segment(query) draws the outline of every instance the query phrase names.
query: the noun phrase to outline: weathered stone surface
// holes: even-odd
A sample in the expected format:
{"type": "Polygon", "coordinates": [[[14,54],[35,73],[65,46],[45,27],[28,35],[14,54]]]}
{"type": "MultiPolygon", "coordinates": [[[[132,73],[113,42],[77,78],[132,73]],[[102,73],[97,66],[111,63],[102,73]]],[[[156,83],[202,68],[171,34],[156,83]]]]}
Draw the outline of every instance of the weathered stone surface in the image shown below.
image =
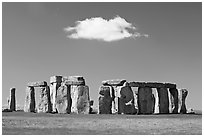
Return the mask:
{"type": "Polygon", "coordinates": [[[29,82],[27,85],[27,86],[32,87],[43,87],[47,86],[47,82],[45,81],[38,81],[36,82],[29,82]]]}
{"type": "Polygon", "coordinates": [[[179,91],[178,89],[179,93],[180,97],[179,98],[180,102],[179,100],[180,104],[180,109],[179,110],[181,111],[178,111],[182,114],[185,114],[187,111],[185,101],[188,94],[188,91],[185,89],[179,89],[179,91]]]}
{"type": "Polygon", "coordinates": [[[79,115],[80,113],[83,114],[89,114],[90,104],[89,105],[90,100],[89,93],[89,87],[85,85],[86,86],[78,86],[78,95],[77,104],[77,108],[79,115]]]}
{"type": "Polygon", "coordinates": [[[138,89],[137,91],[133,91],[134,101],[134,105],[136,112],[135,113],[139,112],[138,111],[138,89]]]}
{"type": "Polygon", "coordinates": [[[35,104],[36,106],[35,101],[35,94],[34,87],[27,87],[26,90],[26,94],[24,108],[24,112],[35,112],[35,104]]]}
{"type": "Polygon", "coordinates": [[[148,87],[139,87],[138,92],[138,100],[139,114],[153,114],[154,110],[154,107],[155,101],[154,97],[152,93],[152,89],[148,87]]]}
{"type": "Polygon", "coordinates": [[[15,91],[16,89],[15,88],[11,88],[10,90],[10,94],[9,105],[9,109],[12,111],[16,111],[16,104],[15,95],[15,91]]]}
{"type": "Polygon", "coordinates": [[[177,114],[178,112],[178,90],[175,88],[170,88],[169,90],[172,96],[173,96],[172,107],[173,111],[172,109],[172,113],[177,114]]]}
{"type": "Polygon", "coordinates": [[[169,112],[169,103],[168,92],[167,88],[157,88],[159,100],[159,113],[164,114],[168,114],[169,112]]]}
{"type": "Polygon", "coordinates": [[[71,94],[72,102],[71,112],[74,113],[78,113],[76,114],[80,113],[87,114],[89,113],[89,107],[90,109],[89,104],[90,99],[89,96],[89,90],[88,86],[82,86],[72,85],[70,86],[71,90],[71,94]]]}
{"type": "Polygon", "coordinates": [[[83,85],[84,87],[85,83],[85,79],[81,76],[69,76],[67,80],[65,80],[65,83],[68,85],[83,85]]]}
{"type": "Polygon", "coordinates": [[[176,88],[176,84],[166,83],[151,82],[136,82],[132,81],[134,82],[129,82],[129,86],[134,87],[143,87],[158,88],[176,88]]]}
{"type": "Polygon", "coordinates": [[[132,89],[129,86],[127,82],[125,82],[123,86],[122,86],[120,90],[119,105],[119,109],[118,113],[121,114],[132,114],[136,111],[134,105],[134,97],[132,89]]]}
{"type": "Polygon", "coordinates": [[[39,98],[38,111],[37,109],[38,113],[42,112],[46,113],[50,113],[52,109],[51,108],[50,93],[50,91],[49,86],[45,86],[47,87],[41,87],[40,90],[40,98],[39,98]]]}
{"type": "Polygon", "coordinates": [[[53,112],[56,112],[56,103],[57,91],[58,89],[61,85],[61,83],[58,83],[54,82],[56,83],[51,83],[50,86],[50,97],[52,109],[53,112]]]}
{"type": "Polygon", "coordinates": [[[119,103],[120,91],[122,86],[112,86],[113,88],[112,92],[114,93],[114,97],[112,97],[112,101],[113,99],[112,104],[112,112],[113,114],[118,113],[119,107],[119,103]]]}
{"type": "Polygon", "coordinates": [[[155,101],[154,110],[154,114],[159,114],[159,98],[157,90],[155,88],[151,90],[154,92],[152,92],[154,96],[155,101]]]}
{"type": "Polygon", "coordinates": [[[123,86],[123,84],[127,81],[124,79],[115,79],[111,80],[106,80],[102,81],[102,84],[105,85],[118,86],[123,86]]]}
{"type": "Polygon", "coordinates": [[[57,112],[60,113],[71,113],[71,102],[72,104],[71,100],[70,87],[71,86],[68,86],[64,84],[62,84],[57,90],[56,104],[57,112]]]}
{"type": "Polygon", "coordinates": [[[62,81],[62,76],[51,76],[50,79],[50,83],[61,83],[62,81]]]}
{"type": "Polygon", "coordinates": [[[99,91],[100,96],[99,97],[99,114],[111,114],[112,112],[111,110],[112,106],[112,96],[111,98],[112,87],[110,86],[100,86],[99,91]]]}

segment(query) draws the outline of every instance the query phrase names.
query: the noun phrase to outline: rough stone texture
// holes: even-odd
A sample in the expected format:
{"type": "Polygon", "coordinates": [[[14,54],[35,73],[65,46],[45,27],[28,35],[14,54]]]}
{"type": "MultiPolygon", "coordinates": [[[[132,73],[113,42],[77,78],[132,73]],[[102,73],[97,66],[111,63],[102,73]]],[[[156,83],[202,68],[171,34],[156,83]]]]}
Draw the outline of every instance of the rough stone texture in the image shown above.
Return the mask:
{"type": "Polygon", "coordinates": [[[72,104],[71,100],[70,87],[71,86],[68,86],[64,84],[62,84],[57,90],[56,104],[56,108],[58,113],[71,113],[71,102],[72,104]]]}
{"type": "Polygon", "coordinates": [[[129,86],[127,82],[125,82],[123,86],[121,88],[119,92],[120,92],[119,103],[119,108],[118,113],[121,114],[132,114],[136,111],[134,105],[134,97],[132,89],[129,86]]]}
{"type": "Polygon", "coordinates": [[[78,86],[78,94],[77,105],[77,109],[79,114],[89,114],[90,104],[89,105],[90,100],[89,93],[89,87],[85,85],[86,86],[78,86]]]}
{"type": "Polygon", "coordinates": [[[38,107],[38,113],[42,112],[46,113],[50,113],[52,109],[51,108],[50,93],[50,91],[49,86],[45,86],[47,87],[41,87],[40,90],[40,95],[38,107]]]}
{"type": "MultiPolygon", "coordinates": [[[[134,106],[136,110],[137,111],[138,111],[138,89],[137,91],[133,91],[134,101],[134,106]]],[[[138,112],[136,112],[136,113],[137,113],[138,112]]]]}
{"type": "Polygon", "coordinates": [[[172,110],[173,108],[172,113],[177,114],[178,112],[178,90],[175,88],[170,88],[169,90],[172,96],[173,96],[172,108],[172,110]]]}
{"type": "Polygon", "coordinates": [[[154,110],[154,106],[155,102],[154,104],[155,101],[154,97],[152,93],[152,89],[148,87],[139,87],[138,92],[138,100],[139,114],[153,114],[154,110]]]}
{"type": "Polygon", "coordinates": [[[66,84],[69,85],[81,85],[85,86],[85,79],[81,76],[69,76],[67,80],[65,79],[64,79],[66,84]]]}
{"type": "Polygon", "coordinates": [[[32,87],[43,87],[47,86],[47,82],[45,81],[38,81],[36,82],[29,82],[27,85],[27,86],[32,87]]]}
{"type": "Polygon", "coordinates": [[[99,96],[100,94],[99,99],[99,114],[110,114],[112,113],[111,108],[112,110],[112,99],[111,95],[112,87],[110,86],[100,86],[99,91],[99,96]]]}
{"type": "Polygon", "coordinates": [[[187,111],[185,103],[186,98],[188,94],[188,91],[185,89],[180,89],[179,91],[181,95],[181,98],[179,98],[181,101],[180,100],[181,104],[180,113],[183,114],[185,114],[187,111]]]}
{"type": "Polygon", "coordinates": [[[113,89],[114,96],[112,100],[113,100],[112,103],[112,113],[115,114],[113,113],[118,113],[119,107],[119,103],[120,91],[122,86],[113,86],[112,85],[113,89]]]}
{"type": "Polygon", "coordinates": [[[159,100],[159,113],[164,114],[168,114],[169,112],[169,103],[168,92],[167,88],[157,88],[159,100]]]}
{"type": "Polygon", "coordinates": [[[61,85],[61,83],[51,83],[50,86],[50,97],[52,109],[53,112],[56,112],[56,103],[57,91],[58,89],[61,85]]]}
{"type": "Polygon", "coordinates": [[[51,76],[50,79],[50,83],[61,83],[62,81],[62,76],[51,76]]]}
{"type": "Polygon", "coordinates": [[[16,89],[15,88],[11,88],[10,91],[10,96],[9,103],[9,107],[10,111],[16,111],[16,104],[15,95],[15,91],[16,89]]]}
{"type": "Polygon", "coordinates": [[[166,83],[151,82],[136,82],[132,81],[134,82],[129,82],[129,86],[134,87],[143,87],[158,88],[176,88],[176,84],[166,83]]]}
{"type": "Polygon", "coordinates": [[[159,98],[157,90],[155,88],[151,90],[154,92],[152,92],[154,96],[155,100],[154,110],[154,114],[159,114],[159,98]]]}
{"type": "Polygon", "coordinates": [[[71,112],[74,113],[78,113],[76,114],[80,113],[87,114],[89,113],[89,107],[90,109],[89,102],[90,101],[89,94],[89,90],[88,86],[82,86],[72,85],[70,86],[71,92],[72,103],[71,112]]]}
{"type": "Polygon", "coordinates": [[[116,79],[112,80],[106,80],[102,81],[102,84],[105,85],[118,86],[123,86],[123,84],[127,81],[124,79],[116,79]]]}
{"type": "Polygon", "coordinates": [[[25,99],[24,112],[35,112],[35,94],[34,87],[27,87],[26,90],[26,95],[25,99]]]}
{"type": "Polygon", "coordinates": [[[168,110],[169,108],[169,113],[172,113],[173,111],[174,105],[173,101],[173,97],[168,89],[168,98],[169,106],[168,110]]]}

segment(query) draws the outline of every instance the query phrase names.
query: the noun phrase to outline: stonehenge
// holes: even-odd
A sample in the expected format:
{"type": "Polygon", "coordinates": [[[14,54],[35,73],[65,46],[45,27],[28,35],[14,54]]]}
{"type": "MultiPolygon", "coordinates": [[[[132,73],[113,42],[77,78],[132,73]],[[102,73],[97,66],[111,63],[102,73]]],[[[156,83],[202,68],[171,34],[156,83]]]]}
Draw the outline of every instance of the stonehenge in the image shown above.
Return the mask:
{"type": "MultiPolygon", "coordinates": [[[[104,80],[99,88],[98,105],[98,114],[129,114],[133,115],[138,114],[170,114],[168,113],[177,114],[185,114],[189,112],[186,107],[186,100],[188,93],[187,89],[177,89],[177,85],[170,83],[148,82],[144,82],[128,81],[124,79],[115,79],[111,80],[104,80]]],[[[25,97],[24,112],[43,113],[78,114],[92,114],[97,112],[93,112],[93,100],[90,100],[89,90],[89,86],[87,86],[84,77],[80,76],[50,76],[50,86],[46,81],[28,82],[25,92],[25,97]],[[39,100],[36,105],[35,92],[35,88],[39,88],[39,100]]],[[[10,96],[8,101],[9,112],[16,111],[15,88],[10,88],[10,96]]]]}
{"type": "Polygon", "coordinates": [[[67,77],[59,76],[51,76],[50,79],[50,86],[48,85],[46,81],[29,82],[27,85],[26,92],[25,102],[24,107],[24,112],[35,112],[36,103],[35,102],[35,88],[40,88],[40,93],[39,102],[37,105],[37,113],[59,113],[66,114],[64,113],[71,114],[69,113],[85,114],[89,114],[90,109],[90,105],[89,88],[85,83],[85,79],[81,76],[71,76],[67,77]]]}
{"type": "Polygon", "coordinates": [[[136,82],[134,81],[128,82],[124,79],[117,79],[115,80],[106,80],[102,81],[102,85],[104,85],[99,88],[99,114],[109,114],[113,113],[120,114],[165,114],[173,113],[174,114],[181,113],[185,114],[187,112],[185,102],[188,91],[185,89],[179,89],[179,91],[176,87],[176,84],[169,83],[149,82],[136,82]],[[137,91],[133,91],[131,88],[133,87],[137,87],[138,89],[137,91]],[[111,99],[111,92],[114,92],[114,97],[113,95],[111,99]],[[106,87],[107,89],[105,90],[102,88],[106,87]],[[109,90],[113,88],[113,91],[109,90]],[[112,98],[112,103],[110,102],[111,100],[112,98]],[[106,95],[105,97],[105,93],[106,91],[106,95]]]}

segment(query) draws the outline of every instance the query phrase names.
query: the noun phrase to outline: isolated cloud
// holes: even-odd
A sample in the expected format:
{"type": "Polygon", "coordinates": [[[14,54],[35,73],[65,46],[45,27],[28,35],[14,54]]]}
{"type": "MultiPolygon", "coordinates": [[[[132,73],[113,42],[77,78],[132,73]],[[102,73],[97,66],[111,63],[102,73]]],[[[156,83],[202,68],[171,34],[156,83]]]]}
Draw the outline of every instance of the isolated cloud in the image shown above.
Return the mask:
{"type": "Polygon", "coordinates": [[[130,37],[134,38],[143,36],[148,37],[148,35],[146,34],[141,34],[138,32],[136,32],[136,27],[134,26],[130,23],[125,20],[125,19],[118,16],[115,17],[115,18],[108,20],[98,17],[87,19],[81,21],[77,21],[76,24],[76,26],[72,27],[68,27],[64,29],[68,34],[68,38],[78,39],[82,38],[83,39],[93,39],[107,41],[107,42],[119,40],[126,38],[130,38],[130,37]]]}

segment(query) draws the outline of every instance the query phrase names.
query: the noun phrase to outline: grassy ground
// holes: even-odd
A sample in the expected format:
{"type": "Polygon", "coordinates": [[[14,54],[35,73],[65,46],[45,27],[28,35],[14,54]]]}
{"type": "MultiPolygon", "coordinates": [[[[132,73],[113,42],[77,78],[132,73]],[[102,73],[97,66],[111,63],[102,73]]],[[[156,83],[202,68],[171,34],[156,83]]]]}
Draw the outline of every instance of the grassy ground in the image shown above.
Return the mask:
{"type": "Polygon", "coordinates": [[[79,134],[77,135],[87,134],[141,134],[139,135],[146,134],[169,134],[171,135],[180,134],[184,135],[189,134],[195,134],[202,135],[202,115],[191,114],[186,114],[156,115],[103,115],[91,114],[87,115],[61,114],[26,113],[22,112],[2,112],[2,134],[23,134],[21,135],[28,134],[36,135],[45,134],[50,134],[54,135],[56,134],[60,135],[71,134],[79,134]]]}

